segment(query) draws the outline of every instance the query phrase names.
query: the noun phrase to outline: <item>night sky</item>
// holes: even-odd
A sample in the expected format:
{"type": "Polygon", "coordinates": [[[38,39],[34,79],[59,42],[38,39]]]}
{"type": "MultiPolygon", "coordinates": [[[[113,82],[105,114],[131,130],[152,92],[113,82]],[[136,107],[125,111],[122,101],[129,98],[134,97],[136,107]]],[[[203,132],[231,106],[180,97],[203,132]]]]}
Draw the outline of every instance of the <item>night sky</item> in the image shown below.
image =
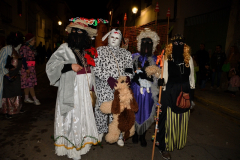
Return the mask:
{"type": "Polygon", "coordinates": [[[82,17],[90,19],[91,18],[97,19],[98,18],[108,19],[108,14],[109,12],[107,8],[106,9],[109,0],[74,0],[66,0],[66,1],[73,13],[74,13],[75,17],[82,17]]]}

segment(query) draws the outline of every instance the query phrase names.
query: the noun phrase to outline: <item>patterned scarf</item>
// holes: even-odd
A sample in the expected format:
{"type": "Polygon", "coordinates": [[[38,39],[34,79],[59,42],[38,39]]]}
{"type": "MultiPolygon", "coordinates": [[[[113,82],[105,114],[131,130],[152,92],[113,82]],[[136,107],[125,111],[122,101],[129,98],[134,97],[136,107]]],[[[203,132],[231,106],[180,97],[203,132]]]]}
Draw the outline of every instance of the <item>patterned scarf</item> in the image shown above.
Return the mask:
{"type": "Polygon", "coordinates": [[[79,49],[73,49],[74,53],[76,53],[76,55],[78,58],[76,58],[78,62],[78,59],[80,60],[79,64],[80,63],[84,66],[82,67],[87,67],[86,59],[84,58],[85,52],[85,50],[83,54],[81,54],[79,49]]]}

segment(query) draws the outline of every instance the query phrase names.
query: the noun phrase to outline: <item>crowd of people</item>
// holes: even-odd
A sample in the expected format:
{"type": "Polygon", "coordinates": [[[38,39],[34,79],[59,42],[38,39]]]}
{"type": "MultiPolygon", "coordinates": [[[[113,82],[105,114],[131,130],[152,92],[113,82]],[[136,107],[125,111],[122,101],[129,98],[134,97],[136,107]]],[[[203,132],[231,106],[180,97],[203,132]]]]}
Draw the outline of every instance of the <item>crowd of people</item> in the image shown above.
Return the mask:
{"type": "Polygon", "coordinates": [[[35,36],[29,32],[25,37],[19,32],[12,32],[7,38],[7,45],[0,50],[0,112],[5,114],[7,118],[12,118],[12,115],[25,112],[22,106],[22,98],[24,93],[24,103],[32,103],[36,105],[41,105],[36,97],[34,88],[37,84],[35,65],[43,63],[47,57],[46,72],[51,85],[58,87],[55,112],[54,138],[55,152],[58,156],[66,155],[74,160],[78,160],[91,149],[91,146],[101,143],[105,134],[111,132],[119,133],[115,142],[123,148],[127,132],[122,124],[130,123],[130,107],[137,104],[136,112],[131,120],[133,124],[130,135],[134,144],[140,143],[142,147],[147,147],[146,133],[154,122],[158,120],[156,139],[156,146],[164,159],[171,160],[170,150],[181,149],[186,145],[188,125],[190,110],[193,106],[195,83],[204,91],[207,81],[211,81],[211,88],[215,88],[215,79],[217,79],[216,88],[221,89],[221,76],[224,70],[227,74],[229,84],[227,92],[234,96],[239,88],[240,55],[236,46],[232,46],[227,58],[220,45],[216,45],[216,50],[211,56],[206,50],[204,44],[200,44],[200,50],[192,56],[183,36],[178,34],[171,38],[171,42],[165,48],[165,58],[160,60],[164,64],[162,79],[159,74],[153,73],[149,75],[148,70],[152,67],[160,68],[156,62],[159,58],[154,53],[160,40],[159,34],[146,27],[137,37],[137,45],[138,53],[131,53],[126,49],[119,47],[125,41],[120,30],[116,28],[111,30],[103,37],[102,41],[108,38],[108,45],[94,48],[91,43],[91,38],[97,35],[97,30],[89,27],[84,20],[77,20],[67,26],[68,37],[67,41],[56,48],[53,54],[50,48],[46,50],[41,41],[35,49],[35,36]],[[127,84],[133,96],[127,100],[125,95],[119,93],[119,78],[122,84],[127,84]],[[161,115],[156,119],[156,108],[159,104],[159,95],[161,95],[161,115]],[[183,93],[189,97],[184,105],[178,103],[183,93]],[[111,107],[108,114],[104,113],[101,107],[104,103],[111,107]],[[116,125],[117,131],[110,130],[110,126],[116,125]],[[118,114],[120,118],[114,121],[114,114],[118,114]]]}
{"type": "Polygon", "coordinates": [[[226,78],[227,90],[224,92],[231,93],[231,97],[235,97],[237,91],[239,91],[240,83],[240,77],[239,79],[240,73],[240,54],[237,47],[235,46],[231,46],[231,47],[227,57],[225,53],[225,52],[222,51],[222,46],[217,44],[214,52],[211,56],[207,50],[206,52],[205,45],[204,43],[200,44],[200,50],[198,50],[194,56],[195,65],[194,66],[198,69],[194,69],[197,75],[197,82],[201,89],[202,90],[206,90],[206,83],[207,81],[211,82],[211,86],[212,87],[208,88],[212,90],[216,88],[219,92],[224,81],[226,78]]]}
{"type": "Polygon", "coordinates": [[[37,81],[35,67],[35,61],[36,51],[34,46],[35,44],[35,37],[33,34],[29,33],[24,36],[21,32],[11,32],[6,39],[7,45],[0,50],[0,108],[0,112],[5,115],[8,119],[13,117],[13,115],[20,113],[24,113],[25,111],[23,108],[22,98],[24,93],[24,103],[32,103],[36,105],[41,105],[35,94],[34,88],[37,84],[37,81]],[[29,92],[33,99],[32,101],[29,96],[29,92]]]}

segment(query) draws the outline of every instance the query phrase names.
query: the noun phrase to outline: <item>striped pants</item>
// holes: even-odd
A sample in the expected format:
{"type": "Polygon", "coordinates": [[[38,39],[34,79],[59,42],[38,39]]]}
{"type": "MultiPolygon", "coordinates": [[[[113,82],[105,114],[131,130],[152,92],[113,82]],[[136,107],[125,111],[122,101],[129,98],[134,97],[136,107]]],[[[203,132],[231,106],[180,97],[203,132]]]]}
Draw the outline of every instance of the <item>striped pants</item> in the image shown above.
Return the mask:
{"type": "Polygon", "coordinates": [[[159,144],[158,148],[161,150],[173,151],[175,149],[173,148],[182,149],[186,145],[187,137],[188,123],[190,116],[190,110],[184,113],[179,114],[172,112],[170,107],[166,107],[168,108],[162,109],[162,112],[159,118],[159,125],[158,123],[159,132],[157,136],[157,140],[159,143],[159,144]]]}

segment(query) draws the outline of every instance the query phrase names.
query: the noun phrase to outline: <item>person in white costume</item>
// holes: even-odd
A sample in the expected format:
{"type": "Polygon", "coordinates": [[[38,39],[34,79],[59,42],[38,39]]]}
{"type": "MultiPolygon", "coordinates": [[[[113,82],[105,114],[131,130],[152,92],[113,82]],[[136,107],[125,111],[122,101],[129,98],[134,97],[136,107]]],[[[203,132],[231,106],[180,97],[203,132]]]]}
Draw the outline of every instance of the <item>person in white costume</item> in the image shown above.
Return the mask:
{"type": "MultiPolygon", "coordinates": [[[[109,101],[113,100],[114,96],[114,90],[111,89],[109,85],[111,77],[117,80],[119,76],[129,76],[132,80],[133,68],[132,57],[130,52],[123,48],[119,48],[122,41],[122,34],[120,30],[116,29],[113,29],[102,38],[103,42],[108,36],[108,46],[102,46],[97,48],[98,56],[95,60],[96,65],[93,69],[96,77],[96,85],[97,97],[98,101],[95,108],[95,115],[96,123],[99,135],[99,141],[102,141],[103,134],[108,132],[108,115],[101,112],[100,107],[103,102],[109,101]]],[[[117,143],[120,146],[124,146],[124,142],[121,134],[117,143]]],[[[109,122],[110,124],[112,120],[112,115],[110,115],[109,122]]]]}
{"type": "Polygon", "coordinates": [[[51,85],[58,87],[55,115],[54,136],[56,155],[61,156],[66,155],[75,160],[81,159],[81,155],[85,154],[89,151],[92,144],[98,144],[98,134],[94,117],[92,103],[89,90],[96,87],[94,80],[95,76],[91,73],[92,67],[89,66],[84,56],[87,52],[84,50],[91,48],[91,42],[90,38],[97,35],[97,30],[89,27],[85,21],[81,20],[76,20],[75,22],[68,25],[66,29],[69,34],[68,37],[67,43],[62,44],[53,54],[46,65],[46,71],[51,85]]]}

